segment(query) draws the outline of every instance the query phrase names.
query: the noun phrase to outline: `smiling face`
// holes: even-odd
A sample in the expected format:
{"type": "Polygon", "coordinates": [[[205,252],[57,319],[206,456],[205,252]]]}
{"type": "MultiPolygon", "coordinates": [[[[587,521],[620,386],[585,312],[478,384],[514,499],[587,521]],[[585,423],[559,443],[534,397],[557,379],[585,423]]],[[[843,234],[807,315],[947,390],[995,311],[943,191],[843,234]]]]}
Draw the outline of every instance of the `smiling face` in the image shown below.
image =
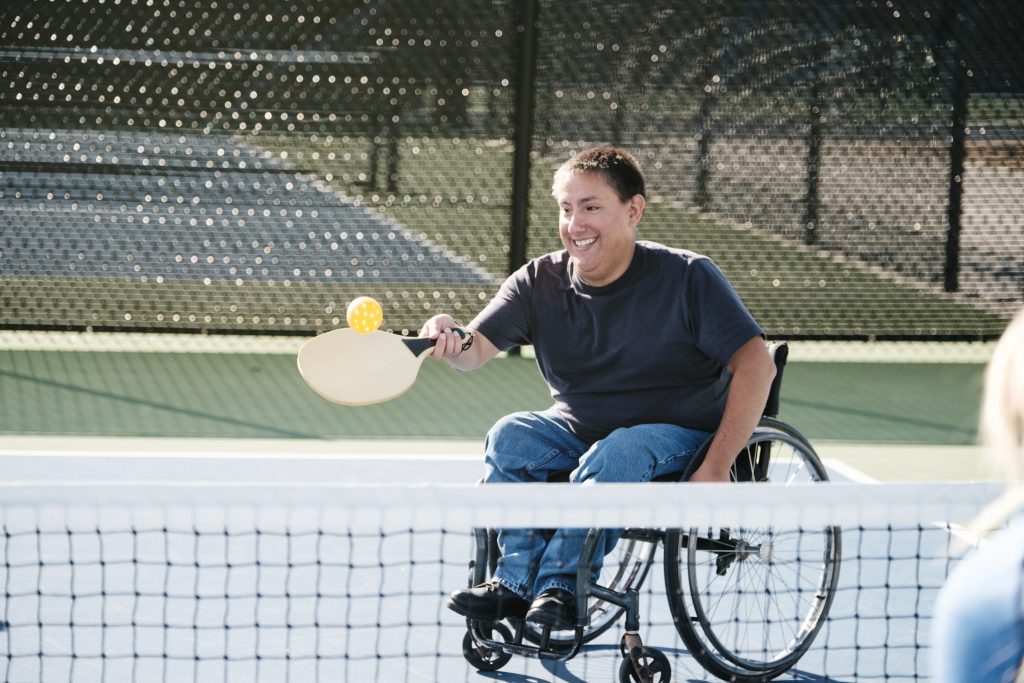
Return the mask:
{"type": "Polygon", "coordinates": [[[553,193],[559,207],[559,232],[562,243],[568,252],[578,274],[586,284],[598,287],[610,284],[620,277],[630,265],[634,254],[637,226],[643,214],[645,203],[644,197],[638,193],[624,202],[600,174],[592,171],[572,174],[560,174],[555,180],[553,193]]]}

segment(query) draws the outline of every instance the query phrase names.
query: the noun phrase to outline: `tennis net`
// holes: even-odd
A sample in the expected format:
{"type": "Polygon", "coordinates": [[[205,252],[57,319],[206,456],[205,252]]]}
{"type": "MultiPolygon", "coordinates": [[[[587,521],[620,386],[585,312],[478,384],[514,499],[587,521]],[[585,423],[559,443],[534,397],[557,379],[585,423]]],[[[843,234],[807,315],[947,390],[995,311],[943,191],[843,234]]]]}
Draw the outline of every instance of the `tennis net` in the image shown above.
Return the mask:
{"type": "MultiPolygon", "coordinates": [[[[799,629],[808,628],[803,583],[826,587],[833,597],[810,648],[780,680],[904,680],[928,678],[928,625],[935,595],[959,554],[958,527],[1000,492],[997,484],[746,484],[724,485],[632,484],[591,486],[552,484],[475,487],[470,485],[337,485],[262,481],[222,482],[61,481],[0,483],[0,679],[11,681],[443,681],[484,680],[462,654],[467,622],[444,607],[445,595],[467,583],[476,527],[682,529],[682,536],[722,538],[723,528],[739,538],[743,529],[773,527],[777,533],[733,551],[724,584],[713,583],[721,553],[702,565],[675,535],[673,553],[644,535],[620,540],[604,571],[618,571],[625,550],[654,562],[640,574],[640,631],[645,644],[666,654],[676,680],[714,680],[681,639],[669,600],[675,591],[662,569],[673,560],[684,585],[683,608],[695,624],[700,613],[710,628],[695,631],[704,644],[717,639],[744,658],[743,639],[765,643],[771,602],[797,606],[799,629]],[[782,572],[767,585],[728,579],[757,565],[773,565],[782,572]],[[726,601],[742,602],[745,589],[757,607],[741,619],[726,601]]],[[[619,680],[621,620],[564,663],[514,656],[502,670],[525,680],[619,680]]]]}

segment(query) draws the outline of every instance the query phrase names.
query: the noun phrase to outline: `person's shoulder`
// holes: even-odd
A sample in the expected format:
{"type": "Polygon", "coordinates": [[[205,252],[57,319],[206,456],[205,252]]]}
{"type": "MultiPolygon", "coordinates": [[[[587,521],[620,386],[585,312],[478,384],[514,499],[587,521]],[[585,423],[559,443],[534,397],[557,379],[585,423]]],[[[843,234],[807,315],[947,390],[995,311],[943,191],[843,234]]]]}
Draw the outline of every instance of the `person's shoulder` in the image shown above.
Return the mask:
{"type": "Polygon", "coordinates": [[[553,251],[534,258],[533,261],[539,264],[543,264],[547,267],[562,267],[564,268],[569,259],[567,250],[562,249],[561,250],[553,251]]]}
{"type": "Polygon", "coordinates": [[[1021,565],[1024,560],[1024,517],[1017,516],[1004,528],[993,533],[986,541],[963,558],[950,574],[947,582],[951,590],[977,591],[981,585],[986,587],[986,592],[999,591],[1003,588],[1009,588],[1009,584],[1004,583],[1005,577],[1019,575],[1021,565]]]}
{"type": "Polygon", "coordinates": [[[507,283],[533,283],[540,279],[555,278],[561,278],[566,277],[568,265],[568,255],[565,250],[547,253],[530,259],[505,279],[507,283]]]}
{"type": "Polygon", "coordinates": [[[670,247],[653,241],[637,241],[637,247],[648,257],[658,264],[690,266],[695,265],[699,266],[712,264],[711,259],[707,256],[691,250],[680,248],[670,247]]]}
{"type": "Polygon", "coordinates": [[[527,271],[533,275],[545,273],[558,274],[565,273],[567,269],[569,260],[568,253],[564,250],[550,252],[531,259],[523,266],[527,271]]]}

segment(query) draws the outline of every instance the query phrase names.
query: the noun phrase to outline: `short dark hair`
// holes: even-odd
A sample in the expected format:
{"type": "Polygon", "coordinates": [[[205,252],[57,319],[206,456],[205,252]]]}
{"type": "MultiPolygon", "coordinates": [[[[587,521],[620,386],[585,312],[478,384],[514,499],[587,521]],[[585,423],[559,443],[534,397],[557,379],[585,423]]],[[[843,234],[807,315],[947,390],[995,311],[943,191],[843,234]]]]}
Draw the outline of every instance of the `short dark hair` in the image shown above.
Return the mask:
{"type": "Polygon", "coordinates": [[[582,173],[595,173],[601,176],[616,193],[623,202],[629,201],[632,197],[638,194],[646,197],[645,179],[639,162],[630,152],[618,147],[606,145],[580,151],[563,164],[555,173],[555,183],[560,175],[572,176],[582,173]]]}

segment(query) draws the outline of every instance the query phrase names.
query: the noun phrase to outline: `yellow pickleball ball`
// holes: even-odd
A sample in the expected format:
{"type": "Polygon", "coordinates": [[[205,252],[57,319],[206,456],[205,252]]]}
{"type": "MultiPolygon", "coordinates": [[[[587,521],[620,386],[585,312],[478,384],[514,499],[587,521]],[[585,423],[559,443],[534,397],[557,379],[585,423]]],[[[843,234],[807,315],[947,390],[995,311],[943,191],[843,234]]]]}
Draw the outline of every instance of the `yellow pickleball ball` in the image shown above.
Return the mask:
{"type": "Polygon", "coordinates": [[[351,301],[347,308],[346,319],[349,327],[361,334],[368,334],[376,330],[381,326],[383,319],[383,311],[380,303],[371,297],[361,296],[351,301]]]}

